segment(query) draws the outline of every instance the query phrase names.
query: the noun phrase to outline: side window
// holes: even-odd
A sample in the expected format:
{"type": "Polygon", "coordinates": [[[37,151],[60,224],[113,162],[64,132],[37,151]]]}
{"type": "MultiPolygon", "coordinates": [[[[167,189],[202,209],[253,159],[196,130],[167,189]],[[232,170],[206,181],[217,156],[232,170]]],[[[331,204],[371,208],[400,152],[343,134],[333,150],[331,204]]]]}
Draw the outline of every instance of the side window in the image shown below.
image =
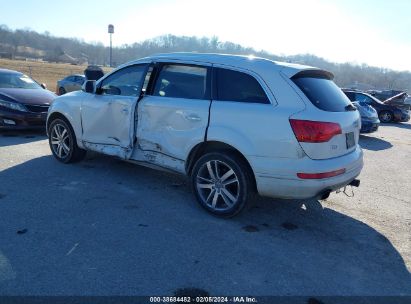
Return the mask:
{"type": "Polygon", "coordinates": [[[356,93],[355,96],[355,100],[359,102],[364,102],[368,104],[371,104],[372,103],[372,99],[367,96],[362,94],[356,93]]]}
{"type": "Polygon", "coordinates": [[[84,83],[84,78],[83,78],[79,76],[75,76],[75,80],[73,80],[77,83],[82,84],[84,83]]]}
{"type": "Polygon", "coordinates": [[[351,92],[344,92],[346,96],[351,100],[349,101],[355,101],[355,94],[351,92]]]}
{"type": "Polygon", "coordinates": [[[241,72],[231,70],[227,69],[217,68],[216,71],[217,79],[216,83],[217,87],[217,94],[216,99],[223,101],[232,101],[252,103],[262,103],[266,104],[270,102],[263,89],[256,79],[252,76],[248,74],[241,72]]]}
{"type": "Polygon", "coordinates": [[[168,65],[163,65],[160,71],[155,84],[153,94],[155,96],[180,98],[195,99],[210,99],[210,97],[207,88],[207,68],[205,67],[175,64],[166,64],[168,65]]]}
{"type": "Polygon", "coordinates": [[[74,76],[70,76],[66,78],[67,81],[74,82],[74,78],[75,80],[74,76]]]}
{"type": "Polygon", "coordinates": [[[143,81],[144,73],[146,70],[146,65],[135,65],[126,67],[118,71],[104,79],[101,84],[100,89],[102,95],[111,95],[134,96],[138,96],[140,92],[141,86],[143,81]]]}

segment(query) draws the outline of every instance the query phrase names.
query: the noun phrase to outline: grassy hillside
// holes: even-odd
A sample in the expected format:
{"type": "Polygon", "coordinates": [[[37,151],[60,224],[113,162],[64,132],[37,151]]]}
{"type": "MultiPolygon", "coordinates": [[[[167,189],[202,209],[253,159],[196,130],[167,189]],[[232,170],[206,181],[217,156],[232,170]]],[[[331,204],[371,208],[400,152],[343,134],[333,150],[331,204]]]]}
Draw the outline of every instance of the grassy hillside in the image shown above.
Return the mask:
{"type": "MultiPolygon", "coordinates": [[[[342,87],[359,87],[379,89],[394,89],[411,91],[411,71],[396,71],[385,68],[369,66],[365,64],[334,63],[310,54],[303,54],[292,56],[280,56],[234,43],[226,41],[221,41],[215,36],[210,38],[206,37],[164,35],[142,41],[113,48],[113,65],[116,66],[134,59],[140,58],[159,53],[180,52],[194,52],[240,54],[247,55],[252,54],[270,59],[309,65],[321,68],[332,72],[335,76],[335,82],[342,87]]],[[[109,49],[101,43],[89,43],[76,39],[51,36],[47,33],[41,34],[29,29],[10,30],[7,26],[0,24],[0,52],[3,58],[22,58],[41,59],[52,62],[72,62],[66,60],[68,56],[82,62],[86,60],[91,64],[107,65],[109,60],[109,49]]],[[[28,66],[32,66],[32,76],[47,84],[51,90],[55,90],[55,81],[68,74],[83,71],[84,67],[67,64],[57,65],[47,72],[38,71],[33,69],[40,66],[42,70],[51,65],[37,62],[22,62],[16,68],[30,74],[28,66]]]]}
{"type": "MultiPolygon", "coordinates": [[[[4,59],[0,59],[0,68],[10,69],[22,72],[36,80],[37,82],[46,84],[48,89],[54,92],[56,89],[56,84],[57,80],[61,79],[71,74],[83,74],[83,73],[87,66],[75,65],[59,63],[36,62],[28,61],[24,61],[4,59]]],[[[109,68],[104,68],[105,74],[112,69],[109,68]]]]}

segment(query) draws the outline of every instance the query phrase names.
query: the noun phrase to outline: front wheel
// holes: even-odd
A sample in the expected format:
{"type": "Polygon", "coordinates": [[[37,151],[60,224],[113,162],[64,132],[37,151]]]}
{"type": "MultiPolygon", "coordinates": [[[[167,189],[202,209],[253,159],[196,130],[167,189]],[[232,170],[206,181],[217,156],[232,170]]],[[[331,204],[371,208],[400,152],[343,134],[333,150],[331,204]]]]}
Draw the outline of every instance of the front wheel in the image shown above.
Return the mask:
{"type": "Polygon", "coordinates": [[[386,123],[388,123],[392,121],[393,120],[393,116],[392,112],[388,111],[381,111],[379,114],[379,118],[381,122],[386,123]]]}
{"type": "Polygon", "coordinates": [[[84,158],[86,151],[78,147],[76,142],[76,138],[73,130],[69,124],[64,120],[59,118],[55,119],[50,123],[48,131],[49,137],[49,145],[52,152],[56,159],[64,163],[69,163],[73,162],[78,161],[84,158]]]}
{"type": "Polygon", "coordinates": [[[214,215],[226,217],[231,217],[239,213],[246,205],[251,198],[253,193],[252,179],[250,170],[247,164],[239,157],[227,153],[214,152],[203,155],[195,164],[191,176],[192,187],[196,197],[201,206],[214,215]]]}

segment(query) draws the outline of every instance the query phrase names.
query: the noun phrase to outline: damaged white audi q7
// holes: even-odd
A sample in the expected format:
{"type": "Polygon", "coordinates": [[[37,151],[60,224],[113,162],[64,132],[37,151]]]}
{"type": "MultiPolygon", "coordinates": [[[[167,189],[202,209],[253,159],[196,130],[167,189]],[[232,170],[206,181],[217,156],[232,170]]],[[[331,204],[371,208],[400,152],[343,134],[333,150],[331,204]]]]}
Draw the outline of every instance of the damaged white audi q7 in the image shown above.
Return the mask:
{"type": "Polygon", "coordinates": [[[125,64],[99,80],[86,82],[83,91],[74,92],[57,98],[49,108],[47,126],[50,147],[54,156],[64,164],[81,160],[87,149],[114,156],[134,163],[169,170],[189,176],[196,197],[201,206],[215,215],[232,216],[241,211],[254,193],[269,197],[299,199],[325,198],[333,191],[349,185],[359,186],[357,178],[363,166],[363,154],[359,144],[360,115],[344,94],[334,83],[332,73],[311,67],[276,62],[261,58],[212,54],[175,53],[148,57],[125,64]]]}

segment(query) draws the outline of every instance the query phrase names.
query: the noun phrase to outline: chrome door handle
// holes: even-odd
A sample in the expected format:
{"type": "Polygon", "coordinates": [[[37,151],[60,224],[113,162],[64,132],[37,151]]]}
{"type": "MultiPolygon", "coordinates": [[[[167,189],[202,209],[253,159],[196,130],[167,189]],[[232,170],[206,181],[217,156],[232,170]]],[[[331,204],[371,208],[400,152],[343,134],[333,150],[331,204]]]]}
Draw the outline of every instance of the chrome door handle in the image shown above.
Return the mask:
{"type": "Polygon", "coordinates": [[[127,108],[123,108],[121,111],[123,112],[121,113],[128,114],[129,110],[127,108]]]}
{"type": "Polygon", "coordinates": [[[187,115],[184,117],[188,120],[193,121],[201,121],[201,118],[198,116],[194,114],[189,114],[191,115],[187,115]]]}

